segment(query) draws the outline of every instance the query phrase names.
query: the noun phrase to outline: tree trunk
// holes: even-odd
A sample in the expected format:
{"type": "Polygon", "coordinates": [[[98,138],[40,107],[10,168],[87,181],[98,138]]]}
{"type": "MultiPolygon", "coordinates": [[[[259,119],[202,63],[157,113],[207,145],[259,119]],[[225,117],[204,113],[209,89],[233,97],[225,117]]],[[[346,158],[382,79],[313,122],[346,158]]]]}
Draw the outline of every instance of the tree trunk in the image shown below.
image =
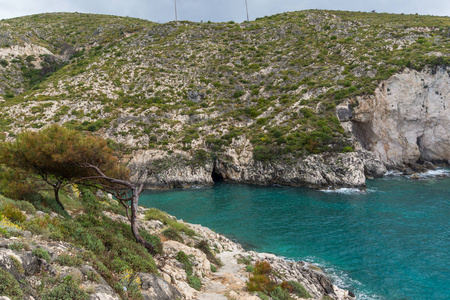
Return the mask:
{"type": "Polygon", "coordinates": [[[139,233],[138,227],[137,224],[137,217],[138,203],[140,195],[140,191],[142,190],[142,187],[134,187],[132,188],[132,192],[131,215],[131,220],[130,220],[132,232],[137,242],[142,244],[151,254],[156,254],[156,252],[153,245],[146,241],[139,233]]]}
{"type": "Polygon", "coordinates": [[[65,209],[63,205],[60,201],[59,198],[59,194],[60,186],[54,186],[55,200],[62,210],[65,211],[65,209]]]}

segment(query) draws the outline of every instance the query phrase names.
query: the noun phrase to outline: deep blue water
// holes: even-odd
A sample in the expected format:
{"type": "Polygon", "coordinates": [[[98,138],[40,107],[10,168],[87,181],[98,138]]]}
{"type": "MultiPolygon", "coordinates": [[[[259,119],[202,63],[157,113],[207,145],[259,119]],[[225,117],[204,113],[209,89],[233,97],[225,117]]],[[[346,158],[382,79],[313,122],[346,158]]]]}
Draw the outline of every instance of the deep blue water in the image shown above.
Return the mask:
{"type": "Polygon", "coordinates": [[[209,187],[164,191],[146,191],[141,198],[140,205],[158,208],[186,221],[204,225],[242,244],[246,249],[272,253],[296,260],[306,260],[316,263],[329,272],[337,285],[354,291],[359,299],[449,299],[450,289],[450,178],[429,178],[416,181],[397,176],[367,181],[367,192],[348,189],[331,192],[326,192],[305,188],[283,187],[263,187],[247,185],[219,184],[209,187]]]}

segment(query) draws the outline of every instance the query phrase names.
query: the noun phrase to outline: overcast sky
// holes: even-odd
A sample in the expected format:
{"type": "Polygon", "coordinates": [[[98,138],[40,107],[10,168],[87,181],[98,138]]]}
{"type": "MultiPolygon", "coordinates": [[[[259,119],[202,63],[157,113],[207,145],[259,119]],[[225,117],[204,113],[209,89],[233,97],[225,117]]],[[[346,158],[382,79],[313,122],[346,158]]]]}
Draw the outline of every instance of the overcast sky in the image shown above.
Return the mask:
{"type": "MultiPolygon", "coordinates": [[[[142,18],[157,22],[167,22],[175,19],[174,0],[49,0],[0,0],[0,19],[4,19],[33,14],[48,12],[77,12],[107,14],[142,18]]],[[[369,11],[410,14],[414,13],[446,16],[450,16],[450,0],[282,0],[247,0],[250,20],[261,17],[288,11],[295,11],[307,9],[329,9],[336,10],[369,11]]],[[[176,0],[179,20],[220,22],[233,20],[239,22],[246,20],[245,0],[176,0]]]]}

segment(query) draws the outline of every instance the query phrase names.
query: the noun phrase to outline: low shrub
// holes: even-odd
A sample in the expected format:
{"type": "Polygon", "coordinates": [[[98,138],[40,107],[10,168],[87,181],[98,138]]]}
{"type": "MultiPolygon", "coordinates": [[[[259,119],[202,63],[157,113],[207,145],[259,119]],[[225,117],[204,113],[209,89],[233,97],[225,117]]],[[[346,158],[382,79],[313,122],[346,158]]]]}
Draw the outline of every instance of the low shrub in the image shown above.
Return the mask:
{"type": "Polygon", "coordinates": [[[50,256],[48,252],[44,249],[40,248],[37,248],[32,250],[32,254],[38,257],[47,261],[48,262],[50,262],[50,256]]]}
{"type": "Polygon", "coordinates": [[[270,292],[270,295],[273,300],[293,300],[293,299],[290,295],[290,294],[287,290],[283,289],[279,286],[277,286],[274,290],[270,292]]]}
{"type": "Polygon", "coordinates": [[[21,262],[15,257],[16,256],[11,255],[9,257],[11,260],[16,270],[19,274],[24,274],[25,272],[21,262]]]}
{"type": "Polygon", "coordinates": [[[26,216],[22,213],[20,209],[14,205],[8,203],[4,205],[3,205],[0,210],[0,214],[1,214],[6,217],[11,221],[14,223],[20,223],[26,220],[26,216]]]}
{"type": "Polygon", "coordinates": [[[249,291],[262,291],[268,294],[276,288],[276,284],[270,277],[271,271],[272,271],[271,267],[269,263],[265,261],[258,261],[255,265],[253,270],[253,274],[249,279],[247,283],[247,287],[249,291]]]}
{"type": "Polygon", "coordinates": [[[206,254],[208,260],[213,264],[214,264],[219,267],[224,265],[223,264],[222,261],[214,255],[208,244],[205,240],[202,240],[195,245],[195,249],[196,248],[200,250],[204,253],[206,254]]]}
{"type": "Polygon", "coordinates": [[[191,287],[197,290],[200,290],[202,284],[200,278],[196,277],[193,273],[193,264],[190,256],[186,255],[183,251],[179,251],[177,254],[176,258],[179,262],[183,263],[185,272],[186,272],[188,283],[191,287]]]}
{"type": "Polygon", "coordinates": [[[30,246],[28,244],[24,244],[19,242],[15,242],[11,244],[8,247],[9,249],[17,251],[28,250],[30,246]]]}
{"type": "Polygon", "coordinates": [[[182,223],[178,222],[165,213],[155,208],[152,208],[147,211],[146,210],[145,216],[146,220],[158,220],[162,222],[162,223],[184,233],[189,236],[195,236],[195,231],[191,229],[186,225],[182,223]]]}
{"type": "Polygon", "coordinates": [[[58,256],[56,260],[60,265],[65,266],[81,266],[83,263],[82,259],[77,256],[66,254],[62,254],[58,256]]]}
{"type": "Polygon", "coordinates": [[[18,282],[17,281],[11,274],[1,268],[0,269],[0,295],[7,296],[13,300],[18,300],[23,299],[23,293],[18,282]]]}
{"type": "Polygon", "coordinates": [[[146,231],[145,230],[141,230],[140,233],[142,237],[154,247],[155,253],[155,254],[159,254],[162,255],[163,253],[163,245],[159,236],[150,234],[146,231]]]}
{"type": "Polygon", "coordinates": [[[181,236],[176,229],[170,227],[161,232],[165,237],[171,240],[177,241],[183,244],[184,240],[181,236]]]}
{"type": "Polygon", "coordinates": [[[42,300],[86,300],[90,298],[89,295],[79,288],[78,284],[70,276],[66,276],[63,280],[61,284],[57,284],[52,290],[48,292],[43,295],[42,300]]]}
{"type": "Polygon", "coordinates": [[[302,284],[298,283],[300,282],[292,281],[287,282],[288,286],[285,288],[287,289],[292,293],[296,295],[301,298],[312,298],[312,297],[302,284]]]}

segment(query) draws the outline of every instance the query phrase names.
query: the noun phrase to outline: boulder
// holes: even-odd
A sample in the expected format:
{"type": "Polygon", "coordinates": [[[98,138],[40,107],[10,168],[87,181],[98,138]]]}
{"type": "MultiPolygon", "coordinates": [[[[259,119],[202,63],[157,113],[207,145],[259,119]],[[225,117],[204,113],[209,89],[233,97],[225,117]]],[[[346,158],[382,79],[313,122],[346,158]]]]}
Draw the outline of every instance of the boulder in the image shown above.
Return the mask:
{"type": "Polygon", "coordinates": [[[171,285],[164,279],[153,274],[147,273],[139,273],[137,274],[141,281],[141,291],[143,296],[145,300],[168,300],[181,299],[182,297],[181,293],[177,289],[171,285]]]}

